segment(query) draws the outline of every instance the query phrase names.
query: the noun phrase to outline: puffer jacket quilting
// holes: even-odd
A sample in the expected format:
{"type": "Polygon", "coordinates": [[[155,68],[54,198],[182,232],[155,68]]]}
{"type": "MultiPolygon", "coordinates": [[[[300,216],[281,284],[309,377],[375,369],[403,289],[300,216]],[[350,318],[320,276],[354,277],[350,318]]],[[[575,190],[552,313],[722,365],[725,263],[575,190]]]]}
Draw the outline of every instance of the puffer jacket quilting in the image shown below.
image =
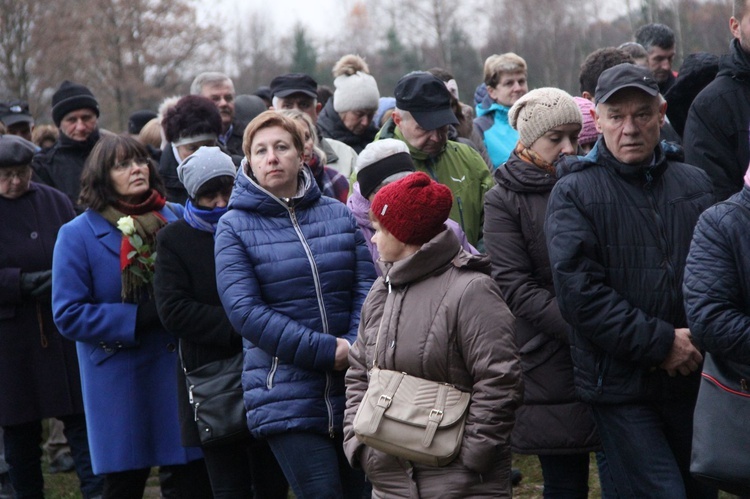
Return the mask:
{"type": "Polygon", "coordinates": [[[219,221],[215,246],[218,292],[232,325],[245,339],[243,385],[250,429],[258,437],[287,431],[340,432],[344,404],[344,372],[332,371],[337,337],[345,338],[352,344],[356,337],[361,306],[375,276],[368,250],[353,218],[342,203],[321,195],[309,171],[304,169],[305,190],[303,195],[291,201],[291,207],[260,187],[243,172],[238,175],[229,205],[230,211],[219,221]]]}

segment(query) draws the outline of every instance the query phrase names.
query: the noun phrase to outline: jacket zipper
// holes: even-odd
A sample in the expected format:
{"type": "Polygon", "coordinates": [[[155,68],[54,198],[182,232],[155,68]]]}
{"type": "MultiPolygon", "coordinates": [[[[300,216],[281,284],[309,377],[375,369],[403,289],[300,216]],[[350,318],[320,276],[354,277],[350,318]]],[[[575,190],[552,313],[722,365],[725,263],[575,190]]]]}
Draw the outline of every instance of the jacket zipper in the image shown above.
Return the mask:
{"type": "MultiPolygon", "coordinates": [[[[313,276],[319,310],[321,317],[323,332],[325,334],[330,334],[329,331],[326,312],[322,294],[322,287],[320,281],[320,277],[310,248],[299,225],[294,208],[290,203],[288,209],[292,223],[296,233],[302,244],[309,262],[313,276]]],[[[324,398],[328,414],[328,428],[330,437],[334,439],[334,421],[332,404],[330,400],[331,374],[327,370],[326,375],[326,385],[324,393],[324,398]]]]}
{"type": "Polygon", "coordinates": [[[271,368],[268,373],[266,382],[266,386],[269,390],[273,388],[273,381],[278,365],[278,357],[274,356],[273,359],[271,368]]]}

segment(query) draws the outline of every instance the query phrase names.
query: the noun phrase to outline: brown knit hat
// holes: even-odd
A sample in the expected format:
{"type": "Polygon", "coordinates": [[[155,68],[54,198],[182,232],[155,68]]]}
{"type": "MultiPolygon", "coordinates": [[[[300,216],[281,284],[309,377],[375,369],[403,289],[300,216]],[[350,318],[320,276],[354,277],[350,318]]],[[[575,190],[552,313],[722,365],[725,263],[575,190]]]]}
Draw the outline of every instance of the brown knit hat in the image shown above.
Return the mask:
{"type": "Polygon", "coordinates": [[[509,124],[519,132],[519,140],[525,147],[531,147],[534,142],[552,128],[562,125],[574,123],[582,126],[582,114],[572,97],[565,91],[555,88],[546,87],[533,90],[521,97],[511,108],[509,112],[509,124]]]}
{"type": "Polygon", "coordinates": [[[438,234],[443,231],[452,206],[452,194],[449,188],[432,180],[428,175],[422,172],[417,172],[384,187],[376,195],[371,206],[372,214],[382,226],[400,241],[407,244],[421,245],[429,241],[438,234]]]}

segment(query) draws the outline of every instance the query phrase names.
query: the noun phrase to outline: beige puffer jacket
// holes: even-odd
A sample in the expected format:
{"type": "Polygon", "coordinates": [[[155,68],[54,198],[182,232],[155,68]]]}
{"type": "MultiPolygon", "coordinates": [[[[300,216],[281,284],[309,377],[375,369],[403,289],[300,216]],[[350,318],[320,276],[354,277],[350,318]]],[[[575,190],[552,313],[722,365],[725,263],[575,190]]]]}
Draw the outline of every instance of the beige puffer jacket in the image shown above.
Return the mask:
{"type": "Polygon", "coordinates": [[[489,275],[490,265],[487,256],[473,256],[463,251],[453,232],[447,229],[427,243],[414,255],[383,268],[383,276],[377,280],[364,303],[358,337],[349,354],[350,368],[347,374],[347,401],[344,425],[345,436],[344,449],[352,465],[363,468],[373,485],[373,497],[510,497],[510,453],[509,438],[514,422],[514,413],[521,401],[521,373],[514,337],[514,318],[505,304],[493,279],[489,275]],[[377,354],[379,367],[400,371],[430,380],[449,383],[472,394],[461,451],[455,461],[444,467],[434,467],[406,462],[365,446],[354,435],[352,425],[359,404],[367,388],[368,371],[374,364],[377,331],[384,316],[377,354]]]}

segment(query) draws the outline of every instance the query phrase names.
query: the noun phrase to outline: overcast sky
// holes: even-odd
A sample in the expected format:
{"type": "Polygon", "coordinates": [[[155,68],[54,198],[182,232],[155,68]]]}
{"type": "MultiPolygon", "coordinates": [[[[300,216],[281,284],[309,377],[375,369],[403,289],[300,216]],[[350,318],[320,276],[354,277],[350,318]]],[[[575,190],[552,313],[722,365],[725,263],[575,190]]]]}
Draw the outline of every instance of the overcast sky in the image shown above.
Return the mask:
{"type": "MultiPolygon", "coordinates": [[[[219,0],[215,2],[195,2],[199,10],[210,18],[218,15],[222,22],[228,22],[232,25],[256,12],[260,12],[267,15],[273,25],[275,32],[280,33],[291,30],[298,21],[305,25],[309,33],[321,38],[329,38],[339,33],[339,27],[344,21],[345,17],[358,0],[219,0]]],[[[598,0],[603,18],[609,18],[624,12],[626,3],[622,0],[598,0]]],[[[359,0],[367,5],[378,0],[359,0]]],[[[635,5],[639,0],[634,0],[635,5]]]]}

